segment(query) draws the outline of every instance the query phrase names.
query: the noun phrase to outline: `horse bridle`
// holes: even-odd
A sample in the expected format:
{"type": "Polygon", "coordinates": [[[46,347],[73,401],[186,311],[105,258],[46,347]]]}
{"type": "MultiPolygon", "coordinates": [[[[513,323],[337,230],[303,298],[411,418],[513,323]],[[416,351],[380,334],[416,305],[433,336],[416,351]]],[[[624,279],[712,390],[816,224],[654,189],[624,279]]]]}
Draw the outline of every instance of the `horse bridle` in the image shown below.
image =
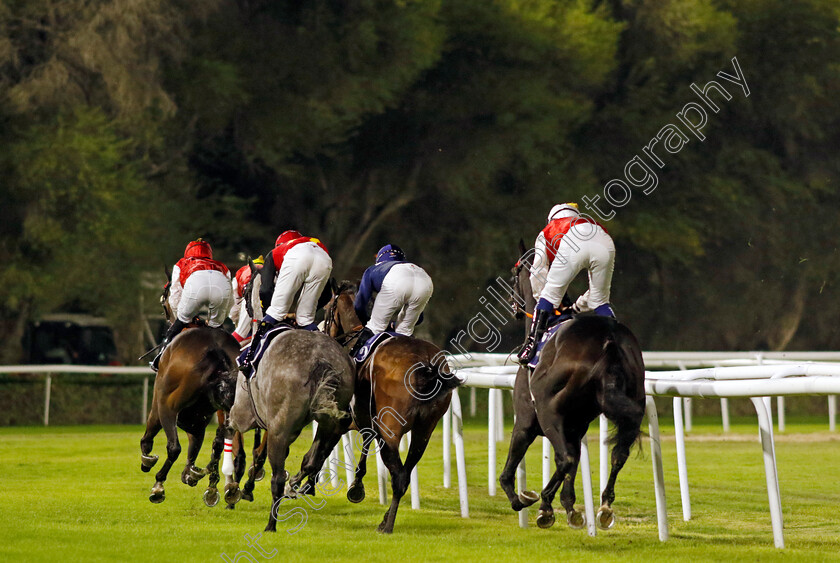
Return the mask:
{"type": "MultiPolygon", "coordinates": [[[[340,327],[340,323],[337,318],[337,301],[341,294],[340,293],[333,296],[326,308],[325,317],[324,333],[330,335],[333,325],[340,327]]],[[[359,326],[347,332],[334,336],[335,340],[342,346],[345,347],[355,338],[356,338],[363,328],[363,326],[359,326]]]]}
{"type": "Polygon", "coordinates": [[[517,296],[523,296],[520,281],[520,274],[523,267],[525,266],[518,260],[512,269],[513,277],[513,290],[510,297],[510,304],[514,318],[520,312],[529,318],[533,318],[533,314],[528,312],[524,307],[520,305],[517,296]]]}

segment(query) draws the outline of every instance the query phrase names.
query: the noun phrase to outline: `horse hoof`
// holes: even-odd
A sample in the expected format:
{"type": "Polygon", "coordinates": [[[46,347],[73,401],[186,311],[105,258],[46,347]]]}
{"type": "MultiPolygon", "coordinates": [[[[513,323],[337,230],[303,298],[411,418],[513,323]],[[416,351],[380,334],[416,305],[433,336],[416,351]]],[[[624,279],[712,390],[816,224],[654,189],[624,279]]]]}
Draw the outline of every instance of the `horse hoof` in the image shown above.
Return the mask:
{"type": "Polygon", "coordinates": [[[570,528],[575,529],[581,529],[585,527],[585,517],[582,512],[574,511],[567,513],[567,522],[570,528]]]}
{"type": "Polygon", "coordinates": [[[521,503],[523,508],[528,507],[532,505],[539,500],[540,496],[536,492],[532,491],[524,491],[518,494],[518,498],[521,503]]]}
{"type": "Polygon", "coordinates": [[[264,468],[260,468],[260,469],[255,475],[254,471],[254,467],[253,465],[249,467],[248,474],[249,478],[256,482],[263,480],[264,476],[265,476],[265,472],[264,468]]]}
{"type": "Polygon", "coordinates": [[[147,455],[141,454],[141,472],[149,472],[159,459],[157,455],[147,455]]]}
{"type": "Polygon", "coordinates": [[[231,483],[225,487],[224,499],[227,505],[231,505],[235,504],[241,500],[242,492],[239,488],[237,483],[231,483]]]}
{"type": "Polygon", "coordinates": [[[602,507],[599,511],[596,516],[596,523],[599,528],[603,530],[608,530],[612,528],[615,524],[615,517],[613,512],[610,508],[606,507],[602,507]]]}
{"type": "Polygon", "coordinates": [[[225,510],[234,510],[235,508],[235,504],[226,504],[225,506],[225,510]]]}
{"type": "Polygon", "coordinates": [[[545,529],[550,528],[555,522],[555,517],[553,511],[548,511],[540,510],[537,516],[536,522],[538,527],[545,529]]]}
{"type": "Polygon", "coordinates": [[[206,469],[193,466],[191,466],[189,472],[189,476],[192,481],[193,479],[196,484],[209,473],[206,469]]]}
{"type": "Polygon", "coordinates": [[[388,530],[384,522],[378,526],[377,531],[378,533],[385,534],[390,534],[394,531],[392,530],[388,530]]]}
{"type": "Polygon", "coordinates": [[[241,500],[244,500],[249,502],[253,502],[254,498],[252,492],[247,492],[247,493],[243,491],[241,496],[241,500]]]}
{"type": "Polygon", "coordinates": [[[204,502],[208,507],[212,507],[216,506],[220,499],[220,494],[216,488],[209,488],[204,491],[203,498],[204,502]]]}
{"type": "Polygon", "coordinates": [[[365,491],[364,486],[360,484],[361,485],[356,486],[352,486],[348,489],[347,494],[347,498],[350,502],[354,503],[358,503],[362,502],[365,498],[365,491]]]}
{"type": "Polygon", "coordinates": [[[152,489],[149,498],[150,502],[155,503],[162,503],[165,499],[165,494],[164,487],[162,483],[156,483],[152,489]]]}

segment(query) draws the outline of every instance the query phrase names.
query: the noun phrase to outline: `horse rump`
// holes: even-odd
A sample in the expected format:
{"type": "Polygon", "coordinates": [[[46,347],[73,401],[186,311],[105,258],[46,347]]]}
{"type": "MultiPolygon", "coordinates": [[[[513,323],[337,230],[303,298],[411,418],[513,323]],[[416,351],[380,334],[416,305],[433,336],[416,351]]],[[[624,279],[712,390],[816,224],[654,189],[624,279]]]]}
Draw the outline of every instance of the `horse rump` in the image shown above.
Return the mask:
{"type": "Polygon", "coordinates": [[[609,335],[602,346],[602,356],[593,367],[592,373],[602,384],[601,410],[609,420],[614,423],[614,428],[609,438],[609,443],[613,445],[623,438],[640,446],[642,434],[640,426],[645,412],[644,371],[637,363],[619,344],[614,336],[609,335]]]}

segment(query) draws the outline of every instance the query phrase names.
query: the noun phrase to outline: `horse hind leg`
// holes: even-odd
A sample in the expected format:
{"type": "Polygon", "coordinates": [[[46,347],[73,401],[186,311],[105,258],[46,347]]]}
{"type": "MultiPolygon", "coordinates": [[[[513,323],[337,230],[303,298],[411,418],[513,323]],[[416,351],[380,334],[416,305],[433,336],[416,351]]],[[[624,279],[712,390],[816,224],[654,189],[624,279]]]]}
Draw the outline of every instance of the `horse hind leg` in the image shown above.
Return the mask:
{"type": "MultiPolygon", "coordinates": [[[[354,479],[352,483],[348,488],[347,495],[347,499],[353,503],[359,503],[363,501],[365,497],[365,490],[363,480],[367,471],[367,460],[369,453],[370,445],[370,441],[364,441],[360,450],[360,455],[358,463],[354,473],[354,479]]],[[[364,433],[359,435],[364,438],[364,433]]]]}
{"type": "Polygon", "coordinates": [[[266,443],[267,441],[267,435],[266,433],[260,441],[260,432],[258,428],[255,437],[255,446],[253,452],[253,462],[248,472],[248,478],[242,490],[242,499],[251,502],[253,501],[253,491],[255,487],[255,482],[263,479],[265,474],[264,465],[266,461],[267,453],[266,443]]]}
{"type": "Polygon", "coordinates": [[[150,493],[149,500],[154,503],[159,503],[165,500],[164,482],[172,465],[177,459],[181,452],[181,448],[178,439],[176,423],[177,415],[168,409],[160,412],[160,422],[167,437],[167,458],[163,465],[156,475],[156,482],[150,493]]]}
{"type": "Polygon", "coordinates": [[[214,507],[220,501],[220,495],[218,491],[217,486],[220,480],[219,463],[223,449],[225,430],[225,425],[221,422],[218,427],[212,444],[211,457],[206,470],[209,476],[208,486],[203,495],[203,500],[208,507],[214,507]]]}
{"type": "MultiPolygon", "coordinates": [[[[264,531],[271,532],[276,532],[276,528],[277,520],[285,521],[288,515],[278,516],[278,512],[283,500],[285,488],[285,484],[288,478],[288,474],[285,469],[285,463],[289,450],[290,439],[286,433],[274,435],[271,440],[267,442],[268,457],[272,470],[271,486],[272,498],[272,506],[270,511],[269,520],[267,525],[264,531]]],[[[294,513],[295,509],[290,512],[294,513]]]]}
{"type": "Polygon", "coordinates": [[[393,495],[391,504],[377,530],[379,532],[388,534],[392,533],[400,501],[407,489],[409,481],[409,474],[400,459],[399,454],[399,441],[400,437],[396,436],[392,443],[384,441],[380,443],[382,460],[388,469],[390,473],[392,481],[392,491],[393,495]]]}
{"type": "Polygon", "coordinates": [[[147,419],[146,430],[140,442],[141,450],[141,471],[145,472],[149,472],[159,459],[157,455],[151,455],[151,451],[153,447],[154,438],[162,428],[156,407],[153,402],[153,406],[147,419]]]}
{"type": "Polygon", "coordinates": [[[515,478],[516,470],[530,446],[539,434],[539,425],[534,417],[527,423],[522,421],[527,417],[519,416],[515,422],[511,438],[507,460],[499,478],[500,486],[507,496],[513,510],[517,512],[535,503],[540,498],[534,491],[524,491],[520,494],[515,493],[515,478]]]}
{"type": "Polygon", "coordinates": [[[207,475],[207,470],[198,468],[194,465],[203,443],[205,432],[205,428],[199,428],[187,433],[188,439],[187,461],[181,476],[181,481],[191,487],[195,487],[202,478],[207,475]]]}
{"type": "Polygon", "coordinates": [[[542,500],[537,518],[537,525],[544,528],[550,527],[555,520],[552,503],[560,484],[564,482],[567,475],[576,465],[571,449],[564,435],[562,417],[552,416],[539,420],[544,432],[554,449],[556,471],[547,485],[540,494],[542,500]]]}
{"type": "Polygon", "coordinates": [[[629,456],[630,449],[639,436],[639,424],[628,421],[617,426],[614,446],[611,453],[611,471],[606,485],[602,494],[602,504],[596,516],[596,523],[599,528],[606,530],[612,528],[615,523],[615,517],[611,506],[615,499],[614,489],[618,473],[621,471],[629,456]]]}
{"type": "Polygon", "coordinates": [[[330,453],[340,440],[341,434],[334,423],[322,422],[318,426],[315,438],[310,448],[304,456],[299,473],[289,481],[289,489],[286,494],[292,495],[300,493],[314,495],[318,475],[330,453]],[[304,478],[308,479],[306,485],[301,488],[299,484],[304,478]]]}
{"type": "Polygon", "coordinates": [[[574,508],[576,499],[575,490],[575,481],[578,469],[580,458],[580,440],[574,444],[574,452],[572,452],[574,459],[573,465],[566,474],[562,485],[560,501],[567,514],[567,522],[570,527],[574,529],[582,529],[585,525],[585,516],[574,508]]]}

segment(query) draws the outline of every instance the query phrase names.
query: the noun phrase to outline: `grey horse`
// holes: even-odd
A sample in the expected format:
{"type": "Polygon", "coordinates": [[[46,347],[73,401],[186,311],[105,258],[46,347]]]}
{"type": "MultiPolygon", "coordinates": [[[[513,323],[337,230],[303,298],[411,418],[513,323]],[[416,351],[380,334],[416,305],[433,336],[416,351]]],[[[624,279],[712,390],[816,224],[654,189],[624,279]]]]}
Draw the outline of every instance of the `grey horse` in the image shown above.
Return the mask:
{"type": "MultiPolygon", "coordinates": [[[[241,433],[265,424],[269,463],[272,469],[271,487],[273,500],[271,513],[265,531],[276,531],[277,511],[286,491],[291,495],[298,493],[313,494],[317,476],[325,460],[350,425],[350,402],[353,395],[355,380],[355,369],[349,356],[336,341],[323,333],[300,330],[289,330],[275,338],[268,347],[249,385],[242,373],[237,380],[236,398],[230,413],[230,426],[241,433]],[[288,477],[285,467],[290,445],[295,441],[304,427],[312,421],[317,422],[318,428],[313,444],[303,459],[300,472],[286,484],[288,477]],[[306,478],[307,482],[302,488],[299,484],[306,478]]],[[[259,305],[259,276],[255,275],[252,263],[252,286],[250,296],[256,318],[261,319],[262,311],[259,305]]]]}

